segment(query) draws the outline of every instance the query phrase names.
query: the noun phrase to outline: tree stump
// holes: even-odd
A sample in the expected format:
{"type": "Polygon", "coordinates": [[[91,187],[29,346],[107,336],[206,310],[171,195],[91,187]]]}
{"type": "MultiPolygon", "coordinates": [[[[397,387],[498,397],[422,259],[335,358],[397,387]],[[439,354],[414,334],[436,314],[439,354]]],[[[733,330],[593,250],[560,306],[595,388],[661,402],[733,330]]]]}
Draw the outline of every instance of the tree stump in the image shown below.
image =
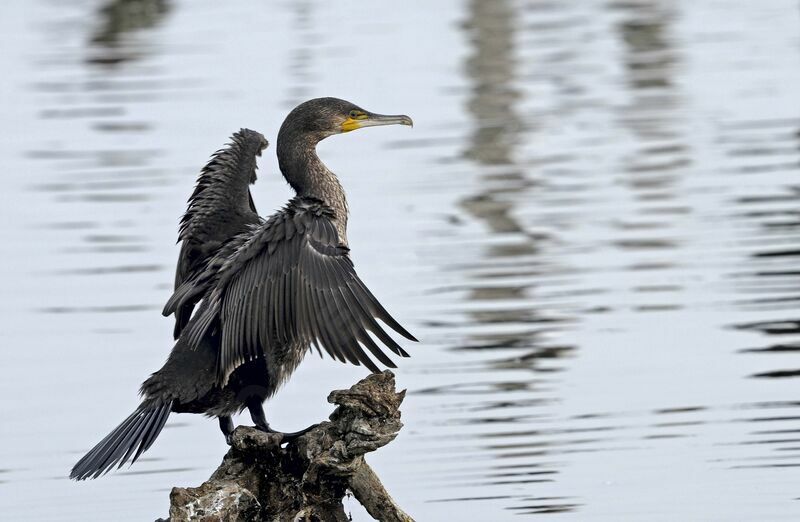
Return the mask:
{"type": "Polygon", "coordinates": [[[329,419],[282,448],[279,435],[266,433],[250,427],[237,427],[232,436],[232,445],[219,467],[205,483],[195,488],[172,488],[169,522],[192,521],[212,522],[255,521],[349,521],[341,501],[349,490],[374,519],[391,522],[413,522],[412,518],[398,507],[364,459],[364,455],[391,442],[402,427],[399,408],[406,391],[396,392],[393,372],[385,371],[367,377],[347,390],[336,390],[329,394],[328,401],[338,406],[329,419]]]}

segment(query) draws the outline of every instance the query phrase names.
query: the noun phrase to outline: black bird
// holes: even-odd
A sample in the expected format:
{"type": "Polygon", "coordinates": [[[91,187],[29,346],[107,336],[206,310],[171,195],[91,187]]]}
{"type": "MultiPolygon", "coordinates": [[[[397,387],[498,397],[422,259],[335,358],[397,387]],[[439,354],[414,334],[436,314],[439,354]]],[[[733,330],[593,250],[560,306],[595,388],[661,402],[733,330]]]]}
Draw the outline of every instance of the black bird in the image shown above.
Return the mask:
{"type": "MultiPolygon", "coordinates": [[[[199,413],[217,417],[227,440],[233,431],[232,414],[247,408],[257,428],[274,433],[266,420],[262,404],[286,381],[313,344],[341,361],[365,366],[374,372],[379,369],[367,352],[388,367],[396,366],[370,336],[370,332],[391,351],[406,358],[409,354],[386,333],[378,320],[409,340],[417,340],[391,317],[356,274],[349,253],[346,236],[348,211],[344,192],[338,180],[316,155],[316,144],[327,137],[365,127],[391,124],[413,125],[408,115],[389,116],[370,113],[347,101],[334,98],[318,98],[299,105],[287,117],[278,133],[277,152],[281,172],[297,194],[282,210],[223,244],[198,272],[179,286],[164,309],[165,316],[202,299],[200,306],[181,333],[165,365],[141,385],[142,405],[75,465],[69,477],[78,480],[97,477],[129,460],[133,462],[153,444],[171,412],[199,413]]],[[[284,435],[285,442],[308,430],[284,435]]]]}
{"type": "MultiPolygon", "coordinates": [[[[263,135],[250,129],[242,129],[231,137],[231,144],[215,153],[199,175],[195,189],[188,201],[188,208],[181,220],[178,240],[181,244],[175,279],[176,289],[197,275],[225,242],[248,229],[248,225],[254,225],[260,222],[249,188],[256,180],[256,159],[269,144],[263,135]]],[[[188,322],[196,302],[190,301],[175,310],[174,338],[177,339],[188,322]]]]}

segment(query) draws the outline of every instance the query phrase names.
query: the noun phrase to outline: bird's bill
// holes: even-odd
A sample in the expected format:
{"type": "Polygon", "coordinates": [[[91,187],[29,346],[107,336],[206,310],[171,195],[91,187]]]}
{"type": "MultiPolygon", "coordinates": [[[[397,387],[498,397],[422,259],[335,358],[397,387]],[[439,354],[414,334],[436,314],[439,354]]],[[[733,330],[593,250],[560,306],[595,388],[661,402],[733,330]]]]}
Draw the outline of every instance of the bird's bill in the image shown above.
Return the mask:
{"type": "Polygon", "coordinates": [[[403,115],[385,115],[368,113],[357,119],[349,117],[342,123],[341,127],[343,132],[347,132],[362,128],[374,126],[397,125],[404,125],[413,126],[413,121],[409,116],[403,115]]]}

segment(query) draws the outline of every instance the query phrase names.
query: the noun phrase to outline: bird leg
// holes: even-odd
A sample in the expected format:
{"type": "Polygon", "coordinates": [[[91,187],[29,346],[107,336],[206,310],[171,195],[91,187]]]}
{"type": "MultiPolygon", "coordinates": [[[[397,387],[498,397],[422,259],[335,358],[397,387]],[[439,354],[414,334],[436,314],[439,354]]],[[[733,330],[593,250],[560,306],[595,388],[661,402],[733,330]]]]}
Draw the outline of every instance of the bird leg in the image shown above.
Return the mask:
{"type": "Polygon", "coordinates": [[[282,435],[282,443],[293,441],[316,427],[318,424],[312,425],[302,430],[295,432],[282,432],[272,429],[266,419],[262,401],[258,398],[247,399],[246,404],[256,428],[263,431],[282,435]]]}
{"type": "Polygon", "coordinates": [[[219,416],[218,419],[220,428],[225,437],[226,443],[231,446],[232,442],[231,437],[234,430],[234,425],[231,416],[219,416]]]}
{"type": "Polygon", "coordinates": [[[274,433],[275,431],[271,429],[266,419],[262,401],[258,398],[250,398],[246,400],[246,405],[250,413],[252,421],[254,422],[256,428],[269,433],[274,433]]]}

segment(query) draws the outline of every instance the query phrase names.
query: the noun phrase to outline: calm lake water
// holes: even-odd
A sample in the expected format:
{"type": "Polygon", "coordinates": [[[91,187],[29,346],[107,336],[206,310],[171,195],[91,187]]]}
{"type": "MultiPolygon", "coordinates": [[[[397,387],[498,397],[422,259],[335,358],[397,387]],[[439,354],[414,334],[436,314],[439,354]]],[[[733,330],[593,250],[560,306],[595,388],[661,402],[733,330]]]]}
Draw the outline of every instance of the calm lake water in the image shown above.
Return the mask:
{"type": "MultiPolygon", "coordinates": [[[[23,0],[4,2],[0,19],[0,150],[4,173],[0,209],[0,267],[4,276],[0,306],[3,377],[0,381],[0,511],[4,520],[151,520],[166,515],[170,487],[198,485],[215,469],[227,448],[214,420],[174,415],[154,447],[132,468],[80,485],[66,479],[71,465],[136,406],[138,384],[161,365],[171,346],[172,324],[158,313],[171,291],[178,220],[199,168],[240,126],[258,129],[272,142],[287,111],[308,97],[341,96],[377,112],[410,114],[417,126],[368,130],[324,141],[319,152],[347,188],[352,212],[349,237],[358,271],[391,312],[422,340],[397,371],[398,385],[408,389],[400,438],[369,459],[399,503],[419,520],[498,521],[540,516],[558,520],[799,520],[800,508],[800,10],[795,0],[749,2],[632,0],[616,1],[457,0],[384,2],[302,0],[281,2],[23,0]]],[[[365,371],[312,355],[266,410],[274,427],[297,430],[328,415],[327,391],[353,384],[365,371]]],[[[291,195],[278,173],[273,146],[264,153],[254,194],[260,212],[269,214],[291,195]]],[[[355,521],[367,515],[350,501],[355,521]]]]}

